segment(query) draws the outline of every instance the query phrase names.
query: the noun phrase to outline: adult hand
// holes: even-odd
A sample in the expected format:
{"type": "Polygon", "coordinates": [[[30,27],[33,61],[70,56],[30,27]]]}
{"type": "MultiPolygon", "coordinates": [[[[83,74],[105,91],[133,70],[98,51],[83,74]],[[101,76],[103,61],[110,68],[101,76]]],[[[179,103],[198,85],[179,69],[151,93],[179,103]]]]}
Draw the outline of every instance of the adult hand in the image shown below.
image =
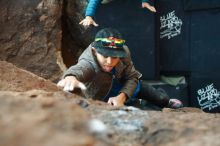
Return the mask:
{"type": "Polygon", "coordinates": [[[155,7],[150,5],[150,4],[146,2],[142,2],[142,8],[146,8],[150,10],[152,12],[156,12],[156,11],[155,7]]]}
{"type": "Polygon", "coordinates": [[[126,98],[127,98],[125,93],[120,93],[118,96],[114,97],[110,97],[108,101],[108,104],[115,106],[124,106],[124,104],[126,100],[126,98]]]}
{"type": "Polygon", "coordinates": [[[58,82],[57,85],[59,87],[60,87],[65,91],[73,91],[75,87],[76,88],[80,88],[82,90],[86,90],[86,86],[81,82],[77,80],[74,76],[68,76],[58,82]]]}
{"type": "Polygon", "coordinates": [[[93,25],[97,27],[98,25],[93,19],[92,17],[88,16],[86,16],[86,18],[82,20],[79,24],[83,25],[84,26],[88,26],[93,25]]]}

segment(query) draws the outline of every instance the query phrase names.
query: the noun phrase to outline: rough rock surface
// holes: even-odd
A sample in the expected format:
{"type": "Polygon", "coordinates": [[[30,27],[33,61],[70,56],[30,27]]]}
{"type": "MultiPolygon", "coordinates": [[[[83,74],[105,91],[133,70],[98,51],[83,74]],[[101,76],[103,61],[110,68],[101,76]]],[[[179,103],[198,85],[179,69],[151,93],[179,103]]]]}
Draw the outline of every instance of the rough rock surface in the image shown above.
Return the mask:
{"type": "Polygon", "coordinates": [[[219,146],[220,130],[219,124],[220,120],[220,114],[211,114],[202,112],[200,109],[190,108],[184,108],[177,110],[166,108],[161,111],[147,110],[143,110],[133,107],[112,107],[103,102],[84,98],[75,94],[68,93],[58,90],[54,84],[35,75],[6,62],[0,62],[1,70],[1,80],[0,97],[0,145],[9,146],[15,145],[20,146],[40,146],[52,146],[56,145],[75,146],[144,146],[199,146],[203,145],[210,146],[219,146]],[[40,83],[44,86],[35,86],[40,83]]]}
{"type": "Polygon", "coordinates": [[[62,74],[63,71],[72,64],[76,63],[77,59],[84,49],[88,46],[91,36],[89,35],[89,31],[78,24],[83,18],[83,14],[84,8],[88,0],[19,0],[1,0],[0,3],[1,7],[0,12],[0,60],[10,62],[39,76],[56,82],[62,74]]]}
{"type": "Polygon", "coordinates": [[[61,40],[62,36],[61,25],[62,0],[36,0],[32,1],[28,0],[1,0],[0,3],[1,7],[0,11],[1,15],[0,20],[0,60],[4,60],[13,63],[42,77],[53,80],[57,79],[62,73],[60,68],[57,63],[56,63],[58,59],[57,55],[61,49],[61,40]]]}
{"type": "Polygon", "coordinates": [[[14,65],[10,63],[8,63],[4,61],[0,61],[0,80],[1,78],[0,87],[0,91],[17,91],[21,92],[22,91],[35,90],[54,91],[58,91],[58,90],[57,86],[53,83],[38,76],[34,74],[24,70],[18,68],[14,65]]]}
{"type": "Polygon", "coordinates": [[[63,145],[68,146],[86,146],[90,145],[99,146],[113,146],[113,144],[109,144],[100,140],[95,138],[90,132],[87,127],[87,123],[91,120],[90,119],[89,115],[79,106],[71,100],[66,100],[64,95],[62,93],[56,92],[55,93],[36,90],[32,91],[20,93],[16,92],[8,92],[0,91],[0,99],[1,103],[0,110],[0,127],[2,132],[0,134],[0,146],[14,146],[12,145],[20,146],[59,146],[63,145]]]}

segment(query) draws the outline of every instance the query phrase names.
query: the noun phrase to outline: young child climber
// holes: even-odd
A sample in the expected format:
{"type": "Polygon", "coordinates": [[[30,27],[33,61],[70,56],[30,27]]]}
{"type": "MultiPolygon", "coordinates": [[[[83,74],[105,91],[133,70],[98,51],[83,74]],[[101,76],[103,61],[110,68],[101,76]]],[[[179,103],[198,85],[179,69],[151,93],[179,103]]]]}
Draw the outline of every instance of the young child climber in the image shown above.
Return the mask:
{"type": "Polygon", "coordinates": [[[121,35],[117,30],[110,28],[105,28],[96,33],[95,39],[81,55],[78,60],[77,64],[70,67],[64,74],[62,78],[57,85],[65,91],[72,91],[76,88],[81,88],[85,97],[100,100],[107,102],[111,105],[116,106],[131,105],[139,99],[144,99],[160,107],[179,108],[183,106],[180,100],[174,99],[169,99],[168,95],[163,92],[157,90],[151,86],[141,81],[140,79],[142,75],[135,68],[133,64],[131,59],[129,50],[125,43],[121,35]]]}
{"type": "MultiPolygon", "coordinates": [[[[88,26],[92,25],[94,26],[98,26],[98,25],[94,20],[95,13],[97,8],[100,3],[104,1],[105,0],[90,0],[87,6],[86,10],[85,17],[79,24],[82,24],[84,26],[88,26]]],[[[149,2],[149,0],[142,0],[142,8],[146,8],[150,10],[152,12],[156,12],[156,11],[155,7],[150,5],[149,2]]]]}

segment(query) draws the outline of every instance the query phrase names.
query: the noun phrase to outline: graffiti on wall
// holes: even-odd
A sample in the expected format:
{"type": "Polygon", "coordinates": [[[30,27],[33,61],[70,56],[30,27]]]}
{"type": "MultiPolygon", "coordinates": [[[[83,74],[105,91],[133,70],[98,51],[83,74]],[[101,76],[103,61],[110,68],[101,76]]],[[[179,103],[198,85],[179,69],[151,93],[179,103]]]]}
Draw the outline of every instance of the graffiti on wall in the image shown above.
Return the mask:
{"type": "Polygon", "coordinates": [[[160,38],[163,39],[161,38],[166,38],[166,36],[169,40],[170,39],[180,34],[181,34],[181,30],[182,24],[183,24],[181,19],[180,19],[175,15],[175,11],[173,11],[171,12],[166,15],[160,17],[160,24],[161,22],[160,31],[160,38]]]}
{"type": "Polygon", "coordinates": [[[214,87],[213,83],[209,85],[208,85],[205,87],[198,90],[197,91],[198,97],[197,95],[198,102],[201,108],[201,109],[205,110],[203,109],[208,109],[209,111],[215,108],[220,107],[220,91],[219,91],[215,88],[214,87]]]}

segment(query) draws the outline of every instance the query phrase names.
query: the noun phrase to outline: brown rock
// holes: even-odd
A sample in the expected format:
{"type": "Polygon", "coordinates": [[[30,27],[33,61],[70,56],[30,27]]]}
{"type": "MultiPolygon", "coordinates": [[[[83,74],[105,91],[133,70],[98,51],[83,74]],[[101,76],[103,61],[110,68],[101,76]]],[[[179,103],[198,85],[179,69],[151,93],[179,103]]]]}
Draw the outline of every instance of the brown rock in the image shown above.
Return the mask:
{"type": "Polygon", "coordinates": [[[89,44],[91,41],[91,36],[89,30],[78,24],[84,17],[83,15],[87,0],[37,0],[33,1],[27,0],[1,0],[0,3],[1,7],[0,12],[0,60],[10,62],[41,77],[55,81],[59,79],[65,69],[75,63],[82,52],[89,44]]]}
{"type": "Polygon", "coordinates": [[[34,73],[44,78],[52,80],[57,80],[61,76],[62,72],[60,68],[57,63],[59,61],[59,57],[61,49],[62,30],[61,28],[62,0],[37,0],[33,1],[27,0],[1,0],[0,3],[1,7],[0,12],[1,17],[0,18],[0,60],[8,61],[16,65],[34,73]]]}
{"type": "Polygon", "coordinates": [[[89,121],[90,117],[84,110],[77,105],[70,101],[62,100],[66,97],[55,97],[59,94],[55,94],[48,92],[36,91],[22,92],[12,92],[0,91],[0,130],[1,128],[0,137],[0,145],[3,146],[41,146],[59,146],[63,145],[68,146],[113,146],[113,144],[108,144],[96,138],[88,131],[86,122],[89,121]],[[54,105],[46,108],[42,106],[42,101],[45,102],[52,103],[49,101],[54,101],[54,105]],[[34,94],[39,96],[35,98],[29,98],[29,96],[34,94]]]}
{"type": "Polygon", "coordinates": [[[1,90],[14,91],[26,91],[35,89],[49,91],[58,91],[57,85],[48,80],[46,80],[40,77],[22,69],[17,68],[17,67],[10,63],[8,63],[4,61],[0,61],[0,80],[1,78],[0,87],[0,92],[1,90]]]}

